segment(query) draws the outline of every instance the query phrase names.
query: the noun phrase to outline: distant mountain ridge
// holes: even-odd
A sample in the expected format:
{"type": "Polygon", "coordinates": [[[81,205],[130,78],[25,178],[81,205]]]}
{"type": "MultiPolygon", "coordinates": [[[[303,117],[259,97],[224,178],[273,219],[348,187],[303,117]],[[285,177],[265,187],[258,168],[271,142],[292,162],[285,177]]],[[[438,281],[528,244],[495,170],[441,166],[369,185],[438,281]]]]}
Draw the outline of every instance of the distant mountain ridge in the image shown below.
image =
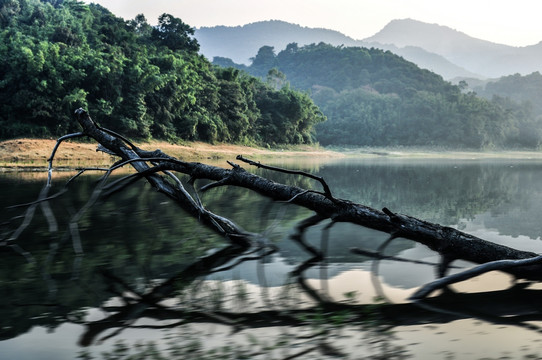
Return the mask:
{"type": "MultiPolygon", "coordinates": [[[[534,148],[542,143],[542,118],[538,121],[529,104],[519,103],[507,98],[496,96],[489,99],[480,97],[463,86],[454,85],[434,72],[423,69],[390,51],[374,48],[335,46],[321,42],[302,46],[292,43],[278,53],[270,46],[261,46],[250,66],[234,64],[230,59],[214,57],[213,64],[241,69],[254,76],[262,78],[275,89],[299,89],[307,92],[328,120],[315,127],[317,140],[323,145],[380,146],[420,146],[435,145],[443,147],[487,148],[522,147],[534,148]]],[[[518,75],[508,81],[516,90],[522,90],[517,99],[522,101],[525,97],[524,93],[536,95],[540,74],[526,78],[518,75]]],[[[271,108],[281,107],[271,99],[271,108]]],[[[499,93],[499,83],[494,88],[499,93]]]]}
{"type": "Polygon", "coordinates": [[[384,44],[391,44],[400,48],[411,46],[419,47],[436,54],[440,55],[459,66],[487,77],[499,77],[519,73],[523,75],[542,70],[542,41],[536,45],[521,47],[515,47],[491,42],[475,38],[446,26],[426,23],[410,19],[402,19],[392,21],[374,36],[364,39],[364,42],[377,45],[384,44]]]}
{"type": "Polygon", "coordinates": [[[409,47],[402,49],[392,45],[370,44],[347,36],[337,31],[318,28],[310,28],[277,20],[272,20],[248,24],[243,26],[229,27],[225,26],[205,27],[197,29],[195,35],[200,45],[200,52],[210,59],[217,57],[228,58],[239,64],[250,64],[250,58],[255,56],[261,46],[273,46],[277,53],[282,50],[290,43],[295,42],[300,46],[322,42],[337,46],[342,45],[347,46],[376,47],[391,51],[418,65],[423,68],[433,71],[448,79],[456,77],[480,77],[480,75],[468,71],[450,62],[439,55],[429,53],[421,48],[409,47]]]}
{"type": "Polygon", "coordinates": [[[270,20],[252,23],[242,26],[230,27],[226,26],[204,27],[197,29],[195,35],[200,45],[201,52],[210,59],[216,56],[231,58],[235,63],[249,64],[249,59],[255,56],[259,48],[266,45],[274,47],[277,52],[284,49],[289,43],[296,42],[301,46],[307,44],[323,42],[334,45],[359,46],[357,41],[337,31],[318,28],[310,28],[278,20],[270,20]]]}
{"type": "Polygon", "coordinates": [[[301,46],[309,44],[322,42],[334,45],[373,47],[391,51],[399,55],[423,68],[430,70],[448,79],[459,77],[482,78],[495,78],[516,73],[527,74],[542,70],[542,43],[525,47],[514,47],[477,39],[445,26],[430,24],[410,19],[392,21],[376,34],[363,40],[356,40],[337,31],[318,28],[309,28],[277,20],[263,21],[235,27],[218,26],[197,28],[195,35],[200,45],[201,53],[211,59],[216,56],[229,58],[238,63],[248,64],[261,46],[273,46],[277,52],[283,50],[287,44],[294,42],[301,46]]]}

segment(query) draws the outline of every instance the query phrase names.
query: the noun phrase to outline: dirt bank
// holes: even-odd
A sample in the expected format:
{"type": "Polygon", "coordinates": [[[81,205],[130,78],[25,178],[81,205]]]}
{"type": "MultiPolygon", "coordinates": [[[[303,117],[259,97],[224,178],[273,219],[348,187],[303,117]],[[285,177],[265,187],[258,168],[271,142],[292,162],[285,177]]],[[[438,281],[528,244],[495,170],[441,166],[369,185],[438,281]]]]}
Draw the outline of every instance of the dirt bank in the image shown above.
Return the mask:
{"type": "MultiPolygon", "coordinates": [[[[198,142],[192,142],[179,145],[155,141],[136,144],[146,150],[160,149],[164,152],[183,160],[208,162],[221,166],[229,166],[225,160],[235,160],[236,155],[240,154],[256,160],[274,160],[271,162],[285,162],[303,159],[304,162],[319,161],[323,158],[359,157],[369,158],[374,157],[403,158],[477,160],[488,159],[537,159],[542,160],[542,151],[454,151],[406,148],[402,149],[348,148],[327,149],[315,146],[299,146],[280,149],[268,149],[226,144],[210,144],[198,142]]],[[[47,165],[47,160],[57,140],[41,139],[15,139],[0,142],[0,171],[14,170],[46,169],[47,165]]],[[[72,169],[84,167],[103,167],[113,163],[116,159],[101,152],[97,152],[95,143],[67,141],[61,145],[55,157],[55,168],[65,168],[72,169]]]]}
{"type": "MultiPolygon", "coordinates": [[[[160,149],[170,155],[188,161],[216,160],[221,159],[234,160],[236,155],[240,154],[257,159],[273,158],[316,157],[337,157],[345,156],[341,153],[315,147],[303,146],[285,149],[266,149],[226,144],[213,145],[199,142],[195,142],[178,145],[154,141],[145,143],[137,143],[138,146],[146,150],[160,149]]],[[[57,140],[41,139],[15,139],[0,142],[0,168],[6,169],[47,168],[47,161],[57,140]]],[[[62,143],[55,157],[55,167],[75,168],[93,166],[105,166],[113,163],[116,159],[101,152],[96,152],[96,143],[90,143],[67,141],[62,143]]]]}

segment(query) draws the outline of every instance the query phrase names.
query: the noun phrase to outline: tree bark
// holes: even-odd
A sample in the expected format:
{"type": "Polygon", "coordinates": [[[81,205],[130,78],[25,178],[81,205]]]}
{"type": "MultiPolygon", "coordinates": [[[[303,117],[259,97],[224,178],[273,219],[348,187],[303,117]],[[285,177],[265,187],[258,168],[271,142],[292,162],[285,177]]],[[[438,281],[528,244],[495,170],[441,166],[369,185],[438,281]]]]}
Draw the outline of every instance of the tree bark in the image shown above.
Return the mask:
{"type": "MultiPolygon", "coordinates": [[[[536,253],[519,250],[487,241],[452,228],[424,221],[407,215],[397,214],[385,208],[382,211],[346,200],[333,198],[328,188],[322,193],[278,183],[248,172],[238,165],[232,164],[232,169],[225,169],[196,162],[186,162],[169,156],[159,150],[145,151],[128,142],[119,135],[98,126],[83,109],[78,109],[75,116],[83,129],[83,134],[94,139],[109,152],[118,156],[123,160],[128,162],[158,190],[176,201],[187,210],[216,227],[217,218],[208,214],[199,207],[182,197],[181,185],[167,181],[157,173],[167,171],[174,171],[189,175],[192,182],[197,179],[208,179],[216,182],[202,189],[204,191],[217,186],[237,186],[247,188],[276,201],[283,201],[310,209],[323,219],[329,219],[333,222],[348,222],[387,233],[393,236],[412,240],[425,245],[440,254],[442,259],[441,274],[444,274],[450,262],[459,259],[478,264],[501,260],[517,260],[535,258],[536,253]],[[146,164],[152,160],[152,165],[146,164]]],[[[537,280],[542,279],[542,267],[539,263],[526,266],[516,266],[499,269],[518,278],[537,280]]],[[[228,235],[237,231],[231,223],[219,217],[220,227],[228,235]]]]}

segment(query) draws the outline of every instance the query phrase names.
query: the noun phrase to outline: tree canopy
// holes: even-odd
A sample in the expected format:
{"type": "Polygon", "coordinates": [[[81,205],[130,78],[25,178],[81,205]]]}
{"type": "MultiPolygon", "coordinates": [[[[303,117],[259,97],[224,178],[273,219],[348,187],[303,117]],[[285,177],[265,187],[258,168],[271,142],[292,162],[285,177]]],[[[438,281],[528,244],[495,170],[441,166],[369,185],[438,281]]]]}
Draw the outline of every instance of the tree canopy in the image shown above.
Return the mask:
{"type": "MultiPolygon", "coordinates": [[[[264,46],[259,50],[248,69],[251,74],[264,78],[271,74],[281,73],[296,88],[312,92],[312,98],[329,120],[317,126],[317,140],[325,145],[382,146],[428,146],[477,148],[524,147],[539,147],[542,138],[540,133],[541,123],[533,114],[529,105],[515,102],[513,98],[497,97],[486,99],[444,80],[441,76],[419,67],[388,51],[372,48],[333,46],[324,43],[307,45],[302,47],[293,42],[277,54],[272,46],[264,46]]],[[[225,64],[230,63],[225,59],[219,58],[216,62],[225,64]]]]}
{"type": "Polygon", "coordinates": [[[535,116],[542,117],[542,104],[539,100],[542,96],[542,75],[539,71],[523,76],[517,73],[512,75],[502,77],[497,80],[489,81],[484,88],[474,87],[474,90],[480,95],[491,100],[496,95],[502,98],[508,98],[512,100],[533,112],[535,116]]]}
{"type": "Polygon", "coordinates": [[[0,0],[0,139],[22,136],[44,137],[57,136],[76,129],[71,115],[76,107],[84,107],[89,109],[102,126],[139,138],[158,138],[173,141],[181,139],[212,142],[219,141],[260,144],[309,143],[313,141],[314,125],[326,119],[307,95],[286,87],[278,89],[239,70],[216,67],[198,53],[199,45],[193,35],[195,30],[180,19],[168,14],[160,15],[157,26],[150,26],[142,14],[128,22],[115,16],[104,7],[94,4],[87,5],[75,0],[0,0]]]}

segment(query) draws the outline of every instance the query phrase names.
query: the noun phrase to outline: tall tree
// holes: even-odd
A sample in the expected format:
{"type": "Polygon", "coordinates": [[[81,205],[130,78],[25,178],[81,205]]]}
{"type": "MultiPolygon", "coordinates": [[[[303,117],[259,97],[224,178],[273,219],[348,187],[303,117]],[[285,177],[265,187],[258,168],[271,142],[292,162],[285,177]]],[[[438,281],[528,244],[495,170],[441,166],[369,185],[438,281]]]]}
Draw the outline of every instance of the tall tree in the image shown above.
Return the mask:
{"type": "Polygon", "coordinates": [[[174,51],[181,50],[191,52],[195,52],[199,51],[199,45],[193,37],[195,30],[181,20],[169,14],[161,14],[158,19],[158,26],[153,29],[152,34],[153,38],[159,41],[163,45],[174,51]]]}

